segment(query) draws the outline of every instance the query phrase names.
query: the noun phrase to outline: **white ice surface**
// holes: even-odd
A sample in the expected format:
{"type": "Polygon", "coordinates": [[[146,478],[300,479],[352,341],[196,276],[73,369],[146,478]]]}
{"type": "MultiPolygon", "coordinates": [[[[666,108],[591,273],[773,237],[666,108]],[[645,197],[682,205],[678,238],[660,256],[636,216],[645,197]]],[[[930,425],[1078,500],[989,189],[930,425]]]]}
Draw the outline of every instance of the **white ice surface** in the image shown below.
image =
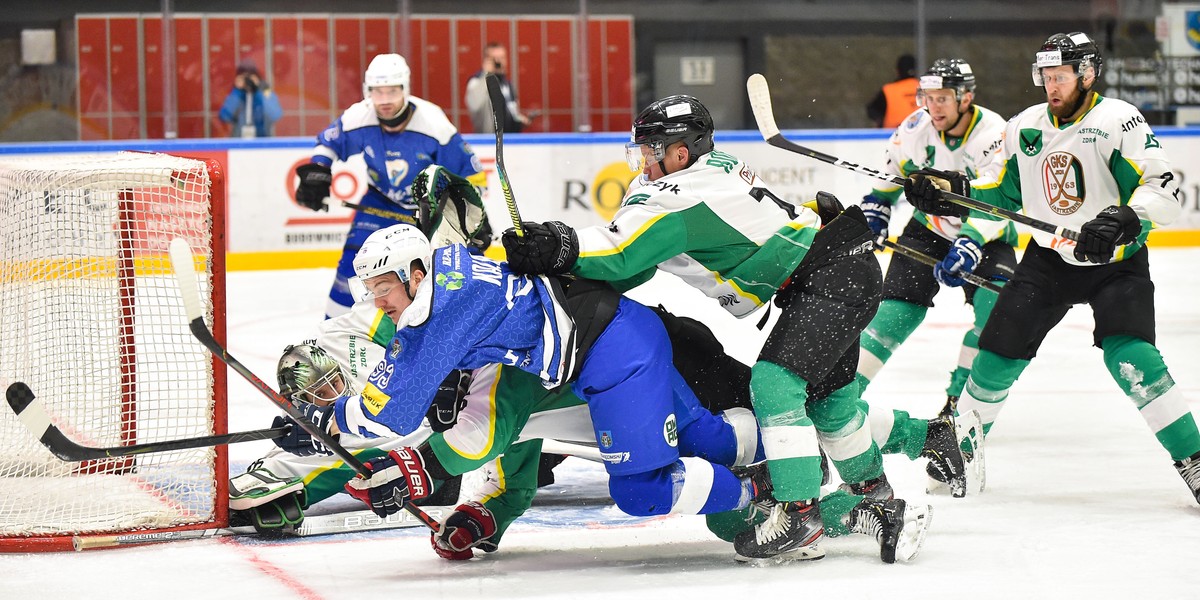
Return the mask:
{"type": "MultiPolygon", "coordinates": [[[[708,534],[701,517],[629,518],[608,503],[603,472],[597,464],[571,458],[555,472],[560,483],[542,490],[532,510],[509,530],[499,552],[467,563],[450,563],[433,555],[425,531],[415,529],[270,542],[245,537],[182,542],[59,555],[0,555],[0,599],[273,599],[594,598],[881,598],[1200,598],[1200,511],[1166,455],[1104,369],[1099,350],[1090,346],[1091,311],[1077,306],[1051,334],[1017,385],[987,445],[988,483],[985,494],[961,499],[924,495],[924,464],[893,455],[886,458],[887,473],[901,497],[934,505],[934,519],[925,547],[913,563],[881,564],[876,543],[862,535],[827,540],[825,560],[764,567],[734,564],[731,547],[708,534]]],[[[232,273],[228,279],[230,352],[266,381],[274,381],[274,363],[283,346],[312,335],[323,308],[332,270],[232,273]]],[[[957,291],[944,290],[927,320],[884,369],[867,394],[876,409],[899,407],[925,417],[937,411],[970,314],[957,291]]],[[[1195,414],[1200,406],[1200,276],[1200,249],[1153,249],[1159,347],[1195,414]]],[[[736,357],[751,360],[762,337],[753,327],[758,315],[739,322],[691,290],[661,275],[635,297],[708,320],[736,357]]],[[[267,427],[275,410],[259,393],[231,372],[230,431],[267,427]]],[[[232,462],[239,469],[271,446],[269,441],[231,446],[232,462]]]]}

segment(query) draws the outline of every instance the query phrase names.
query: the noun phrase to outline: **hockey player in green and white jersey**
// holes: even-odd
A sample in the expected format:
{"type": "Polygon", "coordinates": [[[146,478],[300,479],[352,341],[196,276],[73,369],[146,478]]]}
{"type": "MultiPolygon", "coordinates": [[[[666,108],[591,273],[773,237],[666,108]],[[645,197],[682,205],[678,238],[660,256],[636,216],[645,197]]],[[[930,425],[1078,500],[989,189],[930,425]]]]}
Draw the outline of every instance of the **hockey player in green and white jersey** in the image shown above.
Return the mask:
{"type": "MultiPolygon", "coordinates": [[[[1037,53],[1032,68],[1034,84],[1045,88],[1046,102],[1026,109],[1007,123],[1003,148],[1004,168],[997,176],[974,181],[965,190],[978,200],[1079,232],[1078,242],[1036,229],[1013,279],[1004,287],[979,340],[979,349],[957,410],[978,410],[986,432],[991,428],[1012,387],[1049,332],[1074,304],[1090,304],[1094,315],[1093,340],[1114,380],[1134,405],[1172,459],[1196,500],[1200,503],[1200,434],[1187,402],[1155,346],[1154,287],[1150,277],[1146,240],[1150,229],[1170,224],[1182,211],[1177,184],[1164,149],[1138,109],[1124,101],[1099,95],[1092,89],[1102,71],[1102,56],[1094,40],[1079,32],[1049,36],[1037,53]]],[[[964,214],[959,207],[942,198],[933,176],[920,174],[905,181],[905,195],[916,207],[933,214],[964,214]]]]}
{"type": "MultiPolygon", "coordinates": [[[[643,172],[630,188],[609,225],[576,231],[561,222],[521,223],[522,231],[509,230],[502,238],[512,270],[527,273],[573,273],[581,277],[611,281],[619,290],[629,289],[650,279],[658,268],[674,274],[717,301],[734,316],[745,317],[773,299],[783,310],[751,370],[750,390],[774,489],[767,519],[733,540],[740,560],[821,558],[816,546],[826,530],[818,502],[821,480],[818,439],[845,482],[862,482],[883,476],[881,455],[871,436],[854,377],[858,356],[858,335],[877,310],[882,282],[880,267],[871,253],[871,231],[857,206],[823,213],[781,201],[740,159],[714,148],[712,118],[704,105],[691,96],[675,95],[651,103],[636,117],[626,152],[631,168],[643,172]]],[[[863,506],[886,512],[909,525],[927,521],[928,508],[893,499],[885,502],[863,501],[863,506]]],[[[826,515],[828,521],[855,520],[862,513],[857,506],[848,513],[826,515]]]]}
{"type": "MultiPolygon", "coordinates": [[[[961,220],[957,217],[929,215],[915,210],[896,243],[940,260],[933,269],[899,253],[893,253],[884,282],[883,298],[878,312],[862,334],[857,377],[864,390],[896,350],[922,322],[942,284],[963,288],[966,302],[974,308],[974,325],[964,335],[957,366],[951,373],[947,404],[940,417],[928,421],[909,417],[906,411],[894,411],[894,419],[872,419],[872,434],[885,453],[902,452],[913,459],[942,450],[937,438],[955,437],[955,426],[951,414],[978,350],[978,336],[995,302],[996,292],[964,284],[963,274],[972,273],[1001,282],[1011,277],[1015,264],[1016,231],[1011,223],[980,219],[961,220]]],[[[957,58],[939,58],[919,80],[918,108],[893,133],[886,148],[884,173],[903,178],[925,169],[960,172],[970,179],[998,174],[1003,164],[999,154],[1005,121],[996,113],[975,103],[976,76],[968,62],[957,58]]],[[[882,184],[865,197],[860,205],[875,235],[886,238],[892,209],[904,189],[899,185],[882,184]]],[[[949,485],[954,496],[966,495],[965,478],[957,455],[944,462],[933,461],[927,466],[932,491],[949,485]]],[[[982,463],[977,463],[972,471],[982,471],[982,463]]],[[[968,429],[973,423],[958,423],[968,429]]]]}

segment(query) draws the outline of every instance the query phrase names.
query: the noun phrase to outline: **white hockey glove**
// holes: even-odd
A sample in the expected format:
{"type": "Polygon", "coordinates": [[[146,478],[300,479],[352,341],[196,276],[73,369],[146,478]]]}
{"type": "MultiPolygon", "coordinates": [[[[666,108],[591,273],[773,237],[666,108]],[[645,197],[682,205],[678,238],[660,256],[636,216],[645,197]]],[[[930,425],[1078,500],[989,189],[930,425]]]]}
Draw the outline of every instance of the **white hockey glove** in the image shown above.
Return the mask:
{"type": "Polygon", "coordinates": [[[481,252],[491,246],[492,232],[479,190],[467,180],[438,165],[431,165],[419,173],[413,180],[411,192],[418,206],[418,221],[420,229],[427,235],[435,248],[457,243],[462,244],[481,252]]]}

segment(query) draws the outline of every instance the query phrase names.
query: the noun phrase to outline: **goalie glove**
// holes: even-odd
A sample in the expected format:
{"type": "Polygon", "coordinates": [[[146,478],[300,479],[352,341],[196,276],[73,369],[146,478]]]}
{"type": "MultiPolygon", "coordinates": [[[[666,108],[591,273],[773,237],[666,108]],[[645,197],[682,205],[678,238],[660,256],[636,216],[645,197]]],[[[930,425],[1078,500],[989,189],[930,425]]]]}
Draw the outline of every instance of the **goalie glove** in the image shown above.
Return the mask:
{"type": "Polygon", "coordinates": [[[929,215],[944,216],[952,216],[964,218],[969,214],[969,209],[942,198],[943,191],[969,197],[970,193],[969,179],[962,173],[932,169],[921,169],[911,174],[904,184],[905,196],[914,207],[929,215]]]}
{"type": "MultiPolygon", "coordinates": [[[[276,445],[287,452],[301,456],[308,456],[316,454],[333,454],[319,439],[304,429],[290,416],[276,416],[273,421],[272,428],[277,428],[291,424],[291,430],[284,436],[272,440],[276,445]]],[[[319,406],[312,404],[301,404],[298,408],[303,414],[304,418],[322,430],[328,432],[333,421],[333,405],[319,406]]]]}
{"type": "Polygon", "coordinates": [[[968,237],[958,237],[954,243],[947,255],[933,267],[935,279],[945,285],[952,287],[959,287],[965,284],[963,276],[973,272],[978,265],[982,258],[982,246],[968,237]]]}
{"type": "Polygon", "coordinates": [[[385,456],[369,460],[363,465],[372,473],[369,479],[360,474],[345,484],[345,490],[353,497],[365,503],[379,517],[384,518],[402,510],[407,503],[427,497],[432,491],[432,482],[425,469],[423,458],[416,449],[409,447],[401,447],[391,451],[385,456]]]}
{"type": "Polygon", "coordinates": [[[411,194],[418,206],[417,214],[419,227],[429,238],[434,248],[459,243],[481,252],[491,246],[492,232],[485,208],[478,189],[467,180],[438,165],[430,165],[416,175],[411,186],[411,194]]]}
{"type": "Polygon", "coordinates": [[[286,480],[278,477],[265,468],[251,466],[250,470],[229,480],[229,506],[231,510],[231,525],[235,526],[242,522],[248,522],[261,534],[278,534],[299,526],[304,520],[303,508],[307,503],[307,492],[300,477],[286,480]]]}
{"type": "Polygon", "coordinates": [[[436,433],[442,433],[452,428],[457,422],[459,413],[467,404],[466,396],[472,379],[472,372],[468,370],[453,370],[439,386],[432,403],[426,415],[431,428],[436,433]]]}
{"type": "Polygon", "coordinates": [[[328,211],[326,200],[330,194],[332,176],[330,167],[315,163],[309,163],[298,166],[296,170],[299,181],[295,196],[298,204],[314,211],[328,211]]]}
{"type": "Polygon", "coordinates": [[[472,549],[477,547],[487,552],[495,552],[498,548],[497,544],[489,538],[497,532],[497,524],[493,513],[481,504],[473,500],[458,506],[452,514],[444,520],[439,530],[431,533],[431,544],[434,550],[440,557],[450,560],[468,560],[474,557],[472,549]]]}

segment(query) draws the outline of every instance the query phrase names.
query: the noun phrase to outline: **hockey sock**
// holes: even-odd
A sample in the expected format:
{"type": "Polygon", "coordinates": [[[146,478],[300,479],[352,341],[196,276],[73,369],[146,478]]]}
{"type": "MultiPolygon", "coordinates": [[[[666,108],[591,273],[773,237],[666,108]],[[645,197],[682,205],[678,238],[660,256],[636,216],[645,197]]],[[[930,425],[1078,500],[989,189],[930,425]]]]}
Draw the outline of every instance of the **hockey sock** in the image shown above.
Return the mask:
{"type": "Polygon", "coordinates": [[[752,367],[751,386],[751,398],[761,430],[762,442],[773,484],[775,498],[782,501],[811,499],[819,496],[821,480],[820,459],[816,430],[805,409],[807,381],[783,367],[766,361],[759,361],[752,367]]]}
{"type": "Polygon", "coordinates": [[[837,537],[851,534],[847,525],[849,514],[865,497],[854,495],[842,490],[835,490],[820,500],[820,509],[826,534],[830,537],[837,537]]]}
{"type": "Polygon", "coordinates": [[[859,404],[858,384],[853,381],[823,399],[809,403],[807,409],[816,429],[821,445],[844,482],[860,482],[879,477],[883,472],[882,457],[879,449],[872,438],[866,412],[859,404]]]}
{"type": "Polygon", "coordinates": [[[990,290],[979,288],[974,293],[972,303],[974,318],[973,327],[964,334],[956,369],[951,372],[950,383],[946,391],[948,396],[960,396],[970,373],[970,368],[975,358],[978,354],[978,343],[979,337],[995,304],[998,294],[990,290]]]}
{"type": "Polygon", "coordinates": [[[985,433],[989,431],[1008,396],[1010,388],[1030,361],[1021,359],[1006,358],[986,350],[981,350],[973,364],[971,374],[958,403],[956,414],[962,414],[972,410],[978,411],[984,426],[985,433]]]}
{"type": "Polygon", "coordinates": [[[1110,336],[1102,340],[1105,364],[1114,379],[1134,405],[1164,448],[1169,452],[1173,460],[1179,461],[1200,451],[1200,435],[1187,401],[1169,373],[1159,351],[1151,344],[1142,339],[1130,336],[1110,336]]]}
{"type": "Polygon", "coordinates": [[[881,303],[875,316],[859,337],[861,349],[858,368],[859,383],[863,391],[890,358],[892,354],[911,334],[925,318],[928,308],[900,300],[885,299],[881,303]]]}

